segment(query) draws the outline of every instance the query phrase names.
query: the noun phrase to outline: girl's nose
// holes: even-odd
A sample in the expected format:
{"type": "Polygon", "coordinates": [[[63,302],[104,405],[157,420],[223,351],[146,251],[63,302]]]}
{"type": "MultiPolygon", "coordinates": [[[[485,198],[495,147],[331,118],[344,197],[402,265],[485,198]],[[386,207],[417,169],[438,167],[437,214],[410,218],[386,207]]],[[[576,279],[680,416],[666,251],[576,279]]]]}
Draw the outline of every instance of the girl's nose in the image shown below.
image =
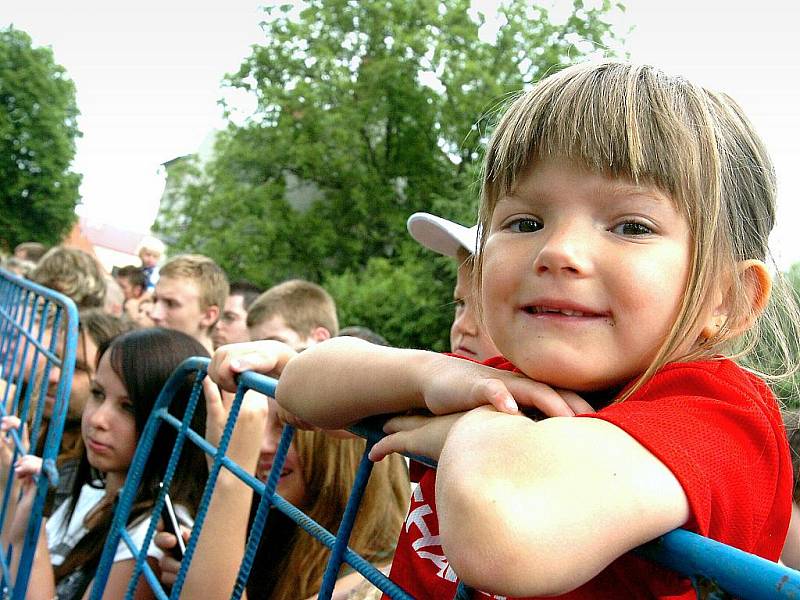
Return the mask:
{"type": "Polygon", "coordinates": [[[265,430],[261,445],[260,451],[262,455],[274,455],[277,450],[282,432],[282,428],[276,419],[269,418],[266,423],[265,430]]]}
{"type": "Polygon", "coordinates": [[[56,365],[52,365],[49,371],[48,376],[48,384],[51,386],[55,386],[59,381],[61,373],[60,367],[56,365]]]}
{"type": "Polygon", "coordinates": [[[109,409],[106,402],[101,402],[101,403],[90,408],[88,404],[84,409],[84,412],[91,427],[95,429],[107,429],[108,425],[109,409]]]}
{"type": "Polygon", "coordinates": [[[591,228],[585,228],[576,223],[571,222],[560,225],[555,225],[546,230],[543,244],[537,253],[534,260],[534,269],[539,274],[547,273],[580,276],[588,274],[591,268],[592,262],[591,244],[593,232],[591,228]]]}

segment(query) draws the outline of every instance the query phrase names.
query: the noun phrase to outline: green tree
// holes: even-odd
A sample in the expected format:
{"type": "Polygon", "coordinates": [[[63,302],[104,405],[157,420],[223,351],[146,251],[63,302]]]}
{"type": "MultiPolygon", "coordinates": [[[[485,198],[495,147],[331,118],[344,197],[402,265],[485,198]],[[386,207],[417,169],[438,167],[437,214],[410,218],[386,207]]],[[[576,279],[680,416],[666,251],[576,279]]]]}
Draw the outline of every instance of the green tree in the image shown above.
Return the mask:
{"type": "Polygon", "coordinates": [[[404,220],[414,211],[427,210],[467,224],[475,221],[480,154],[499,103],[554,68],[583,58],[577,47],[607,47],[616,41],[605,16],[614,5],[608,0],[591,9],[576,0],[565,23],[553,24],[547,11],[520,0],[503,4],[498,12],[499,32],[486,38],[486,17],[472,10],[469,0],[389,0],[369,2],[350,0],[311,0],[295,15],[289,5],[266,9],[264,44],[256,47],[237,73],[228,77],[228,85],[252,92],[259,103],[255,115],[241,127],[232,126],[217,139],[216,158],[184,186],[189,218],[179,227],[166,226],[175,220],[165,213],[157,222],[178,251],[204,251],[216,257],[233,276],[247,276],[267,285],[289,276],[302,276],[329,286],[343,310],[343,324],[368,324],[397,344],[441,347],[445,343],[454,271],[408,241],[404,220]],[[381,326],[389,322],[385,308],[395,300],[380,297],[379,291],[398,295],[396,319],[403,324],[392,338],[381,326]],[[437,307],[438,320],[420,319],[415,306],[437,307]],[[398,298],[410,290],[415,296],[398,298]]]}
{"type": "Polygon", "coordinates": [[[9,249],[18,243],[33,240],[52,245],[61,240],[75,220],[75,207],[79,200],[80,176],[69,169],[75,152],[75,138],[80,135],[77,125],[78,112],[74,85],[62,67],[55,63],[50,48],[34,48],[29,35],[12,27],[0,30],[0,207],[0,248],[9,249]]]}

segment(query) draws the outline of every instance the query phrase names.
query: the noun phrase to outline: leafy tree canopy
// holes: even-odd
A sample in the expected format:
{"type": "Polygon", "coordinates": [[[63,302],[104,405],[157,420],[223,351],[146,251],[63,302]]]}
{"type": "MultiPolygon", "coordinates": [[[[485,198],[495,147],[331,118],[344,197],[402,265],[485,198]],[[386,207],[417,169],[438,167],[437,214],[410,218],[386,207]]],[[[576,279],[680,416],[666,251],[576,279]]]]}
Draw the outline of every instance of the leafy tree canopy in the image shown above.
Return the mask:
{"type": "Polygon", "coordinates": [[[546,9],[521,0],[505,3],[499,9],[497,35],[487,35],[491,24],[465,0],[385,0],[365,3],[354,0],[309,0],[298,13],[290,4],[265,9],[265,40],[227,81],[228,86],[249,91],[257,100],[256,112],[243,126],[232,126],[218,137],[215,159],[181,182],[182,201],[163,206],[156,226],[172,243],[173,251],[203,252],[215,257],[233,277],[245,276],[266,286],[295,275],[328,285],[341,307],[343,324],[369,325],[395,344],[444,348],[450,318],[453,266],[410,241],[404,223],[412,212],[424,210],[467,224],[475,223],[479,161],[498,107],[511,95],[558,67],[586,58],[581,51],[612,46],[618,42],[605,18],[618,5],[608,0],[593,3],[591,8],[576,0],[568,17],[556,25],[546,9]],[[421,317],[419,307],[436,314],[421,317]]]}
{"type": "Polygon", "coordinates": [[[24,241],[37,241],[52,245],[61,240],[75,220],[75,207],[79,200],[80,176],[69,169],[75,152],[75,138],[80,135],[77,125],[78,112],[74,85],[62,67],[55,63],[50,48],[34,48],[29,35],[10,26],[0,31],[0,248],[7,250],[24,241]]]}

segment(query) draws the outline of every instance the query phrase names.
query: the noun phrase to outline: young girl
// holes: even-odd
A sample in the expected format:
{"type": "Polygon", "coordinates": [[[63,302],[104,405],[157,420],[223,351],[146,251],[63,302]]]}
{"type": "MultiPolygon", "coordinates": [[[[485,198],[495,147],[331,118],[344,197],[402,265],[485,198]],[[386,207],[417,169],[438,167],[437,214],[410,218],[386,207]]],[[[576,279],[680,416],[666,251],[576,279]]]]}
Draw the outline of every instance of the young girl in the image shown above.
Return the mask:
{"type": "Polygon", "coordinates": [[[476,280],[486,329],[504,357],[484,365],[421,351],[380,348],[352,340],[331,339],[287,363],[277,393],[278,403],[289,413],[322,428],[338,428],[371,414],[426,409],[435,416],[412,415],[395,418],[385,428],[390,435],[372,450],[374,459],[393,451],[409,451],[439,459],[439,469],[423,474],[393,560],[392,577],[417,598],[451,598],[459,577],[474,588],[506,596],[565,595],[570,598],[695,597],[688,581],[628,553],[631,549],[679,526],[773,560],[778,559],[789,521],[791,469],[787,445],[775,399],[763,381],[730,360],[749,356],[761,325],[770,325],[771,277],[764,263],[775,211],[773,171],[763,145],[733,100],[649,67],[611,62],[571,67],[540,82],[513,103],[495,129],[486,157],[480,216],[482,235],[476,280]],[[536,422],[516,413],[519,406],[535,406],[551,418],[536,422]]]}
{"type": "MultiPolygon", "coordinates": [[[[71,497],[54,512],[40,538],[28,588],[28,598],[69,600],[86,597],[110,526],[117,494],[123,485],[137,442],[161,388],[177,365],[187,357],[207,354],[202,346],[191,337],[178,331],[153,328],[126,333],[98,350],[98,363],[89,398],[83,411],[81,428],[85,448],[71,497]]],[[[128,530],[133,539],[142,542],[149,523],[146,517],[154,503],[175,438],[173,428],[161,427],[147,463],[128,530]]],[[[193,515],[201,497],[207,471],[204,454],[193,445],[185,445],[170,490],[174,503],[193,515]]],[[[104,598],[123,598],[135,563],[127,547],[120,543],[104,594],[104,598]]],[[[10,535],[10,544],[22,543],[27,517],[21,500],[10,535]]],[[[170,412],[182,419],[192,386],[187,382],[170,407],[170,412]]],[[[201,432],[205,425],[205,404],[200,400],[191,425],[201,432]]],[[[32,475],[38,465],[29,459],[21,461],[17,471],[22,478],[32,475]]],[[[137,591],[137,598],[154,597],[143,579],[137,591]]],[[[152,547],[148,553],[154,565],[161,553],[152,547]]]]}

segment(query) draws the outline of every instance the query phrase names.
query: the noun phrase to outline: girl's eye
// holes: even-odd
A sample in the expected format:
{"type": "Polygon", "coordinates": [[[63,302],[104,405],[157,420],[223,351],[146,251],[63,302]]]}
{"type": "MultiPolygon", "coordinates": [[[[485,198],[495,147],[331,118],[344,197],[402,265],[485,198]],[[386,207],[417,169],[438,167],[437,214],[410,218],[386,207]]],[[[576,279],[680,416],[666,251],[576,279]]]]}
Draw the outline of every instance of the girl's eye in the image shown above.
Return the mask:
{"type": "Polygon", "coordinates": [[[614,227],[612,231],[615,233],[626,236],[643,236],[652,234],[653,230],[648,226],[639,222],[631,221],[622,223],[614,227]]]}
{"type": "Polygon", "coordinates": [[[519,233],[532,233],[540,230],[544,227],[539,221],[533,218],[520,218],[509,223],[508,227],[512,232],[519,233]]]}
{"type": "Polygon", "coordinates": [[[105,399],[105,395],[103,390],[101,388],[97,387],[92,387],[91,389],[91,393],[92,397],[96,400],[101,401],[105,399]]]}
{"type": "Polygon", "coordinates": [[[132,403],[128,401],[123,401],[121,405],[122,410],[133,415],[135,411],[133,403],[132,403]]]}

